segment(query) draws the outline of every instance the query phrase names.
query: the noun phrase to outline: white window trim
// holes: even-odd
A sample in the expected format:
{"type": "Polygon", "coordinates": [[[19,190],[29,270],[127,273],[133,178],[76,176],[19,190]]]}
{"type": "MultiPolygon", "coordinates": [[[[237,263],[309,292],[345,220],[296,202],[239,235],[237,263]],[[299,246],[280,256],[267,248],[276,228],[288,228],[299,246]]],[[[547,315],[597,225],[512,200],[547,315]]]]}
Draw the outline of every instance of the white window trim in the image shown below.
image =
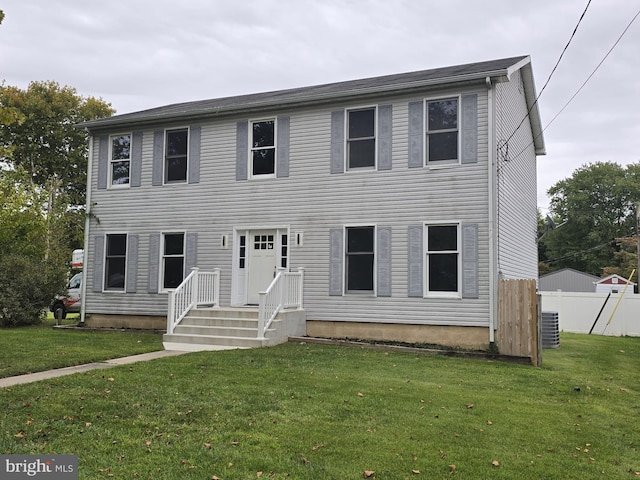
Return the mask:
{"type": "Polygon", "coordinates": [[[377,248],[377,224],[373,223],[351,223],[343,226],[343,270],[342,274],[343,282],[343,296],[369,297],[372,298],[377,297],[377,263],[378,259],[377,248]],[[348,291],[347,272],[347,229],[355,227],[372,227],[374,231],[373,234],[373,252],[374,256],[373,269],[373,290],[365,291],[348,291]]]}
{"type": "MultiPolygon", "coordinates": [[[[462,94],[456,94],[454,95],[450,95],[434,97],[428,97],[423,100],[423,121],[424,131],[422,137],[424,157],[423,160],[423,166],[428,169],[437,170],[435,169],[449,168],[461,165],[461,150],[462,146],[461,141],[461,108],[462,94]],[[428,144],[427,140],[428,130],[428,104],[431,102],[452,99],[457,99],[457,133],[457,161],[434,161],[433,163],[429,162],[428,153],[428,144]]],[[[442,132],[452,131],[454,130],[442,130],[442,132]]]]}
{"type": "Polygon", "coordinates": [[[278,117],[266,117],[262,118],[252,119],[248,121],[248,178],[252,180],[272,179],[277,177],[277,157],[278,147],[277,143],[278,135],[278,117]],[[267,122],[272,120],[274,124],[274,144],[273,148],[274,152],[274,172],[271,174],[261,174],[253,175],[253,154],[254,150],[258,150],[265,149],[265,147],[255,148],[253,146],[253,123],[267,122]]]}
{"type": "Polygon", "coordinates": [[[102,284],[102,293],[113,294],[125,294],[127,291],[127,269],[130,251],[128,251],[129,241],[129,232],[117,231],[112,232],[106,232],[104,236],[104,252],[103,261],[102,284]],[[125,260],[124,283],[123,289],[107,289],[106,286],[107,262],[108,237],[114,235],[125,235],[125,260]]]}
{"type": "MultiPolygon", "coordinates": [[[[165,261],[164,263],[165,256],[164,252],[165,250],[165,236],[175,234],[183,234],[183,252],[182,256],[183,260],[183,281],[186,276],[186,247],[187,231],[165,231],[161,233],[160,252],[159,285],[159,293],[166,293],[171,292],[175,290],[175,288],[164,288],[165,261]]],[[[175,258],[178,256],[177,255],[165,257],[168,258],[175,258]]]]}
{"type": "Polygon", "coordinates": [[[109,189],[116,189],[129,188],[131,183],[131,171],[133,144],[133,136],[132,132],[121,132],[123,133],[111,134],[109,135],[108,162],[108,183],[107,185],[109,189]],[[121,159],[114,162],[113,155],[113,137],[120,137],[122,136],[129,136],[130,142],[129,156],[128,160],[121,159]],[[113,164],[122,161],[129,161],[129,182],[125,184],[113,184],[113,164]]]}
{"type": "Polygon", "coordinates": [[[190,126],[184,125],[164,129],[163,146],[163,159],[162,157],[163,167],[162,171],[163,176],[162,179],[163,185],[177,185],[188,184],[189,180],[190,161],[190,143],[191,135],[190,126]],[[168,182],[166,181],[167,173],[167,132],[178,130],[184,130],[185,128],[187,131],[187,154],[186,152],[187,160],[187,165],[186,176],[184,181],[174,181],[168,182]]]}
{"type": "MultiPolygon", "coordinates": [[[[454,221],[424,222],[423,241],[423,246],[424,268],[423,274],[424,282],[424,298],[437,298],[462,299],[462,245],[461,241],[462,229],[461,231],[462,222],[458,220],[454,221]],[[458,283],[456,292],[429,291],[429,278],[428,274],[429,270],[428,232],[429,226],[456,226],[457,238],[456,253],[458,254],[457,269],[457,275],[458,283]]],[[[446,251],[450,253],[453,251],[446,251]]]]}
{"type": "Polygon", "coordinates": [[[345,173],[377,171],[378,167],[378,150],[379,136],[378,127],[379,123],[378,118],[378,104],[367,105],[345,108],[344,131],[344,171],[345,173]],[[369,109],[374,109],[374,166],[349,168],[349,112],[353,111],[366,110],[369,109]]]}

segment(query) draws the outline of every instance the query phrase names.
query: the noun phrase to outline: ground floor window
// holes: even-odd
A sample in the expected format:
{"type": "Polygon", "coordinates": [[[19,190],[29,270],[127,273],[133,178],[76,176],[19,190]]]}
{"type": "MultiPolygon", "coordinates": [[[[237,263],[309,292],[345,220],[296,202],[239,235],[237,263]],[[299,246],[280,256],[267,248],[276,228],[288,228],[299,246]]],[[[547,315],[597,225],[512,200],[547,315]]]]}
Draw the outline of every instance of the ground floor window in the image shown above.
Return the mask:
{"type": "Polygon", "coordinates": [[[374,269],[375,227],[371,226],[346,227],[345,271],[346,293],[363,292],[374,292],[374,269]]]}
{"type": "Polygon", "coordinates": [[[185,258],[184,233],[165,233],[163,237],[162,276],[164,289],[170,289],[178,287],[182,282],[184,278],[185,258]]]}
{"type": "Polygon", "coordinates": [[[426,225],[426,276],[427,294],[431,293],[436,294],[458,293],[459,289],[459,262],[460,258],[459,225],[455,224],[448,224],[444,225],[426,225]]]}
{"type": "Polygon", "coordinates": [[[104,286],[105,290],[109,290],[124,291],[125,285],[126,252],[127,242],[127,234],[110,234],[106,236],[105,272],[104,286]]]}

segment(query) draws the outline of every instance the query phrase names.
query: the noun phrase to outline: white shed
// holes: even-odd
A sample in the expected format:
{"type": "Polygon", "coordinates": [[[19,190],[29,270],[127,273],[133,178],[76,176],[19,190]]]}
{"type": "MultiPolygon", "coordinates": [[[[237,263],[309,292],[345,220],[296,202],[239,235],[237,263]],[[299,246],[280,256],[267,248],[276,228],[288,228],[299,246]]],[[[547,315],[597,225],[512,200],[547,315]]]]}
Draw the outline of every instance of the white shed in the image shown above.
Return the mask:
{"type": "Polygon", "coordinates": [[[616,274],[613,274],[601,279],[595,283],[597,293],[622,293],[623,291],[627,294],[634,294],[634,288],[636,284],[633,282],[629,282],[624,278],[616,274]],[[628,284],[625,292],[625,286],[628,284]]]}

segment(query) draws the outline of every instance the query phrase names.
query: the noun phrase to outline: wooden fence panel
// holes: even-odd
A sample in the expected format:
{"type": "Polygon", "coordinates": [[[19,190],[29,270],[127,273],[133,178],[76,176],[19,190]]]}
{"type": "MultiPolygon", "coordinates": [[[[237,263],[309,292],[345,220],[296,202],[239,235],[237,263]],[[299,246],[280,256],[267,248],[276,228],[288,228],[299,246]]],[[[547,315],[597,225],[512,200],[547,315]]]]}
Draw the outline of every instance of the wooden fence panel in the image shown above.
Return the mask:
{"type": "Polygon", "coordinates": [[[506,355],[530,358],[533,365],[541,365],[540,327],[538,303],[538,298],[536,290],[536,281],[532,279],[516,279],[512,280],[499,280],[499,300],[498,333],[497,337],[499,353],[506,355]]]}

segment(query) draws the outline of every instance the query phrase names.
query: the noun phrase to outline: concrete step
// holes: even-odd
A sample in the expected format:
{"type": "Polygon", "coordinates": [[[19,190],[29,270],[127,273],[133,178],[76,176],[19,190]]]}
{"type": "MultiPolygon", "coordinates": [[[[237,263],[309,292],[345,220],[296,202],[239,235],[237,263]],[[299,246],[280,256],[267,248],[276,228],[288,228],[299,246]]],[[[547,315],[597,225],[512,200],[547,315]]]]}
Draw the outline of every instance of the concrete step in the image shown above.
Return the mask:
{"type": "Polygon", "coordinates": [[[187,315],[179,325],[198,326],[207,326],[230,327],[253,328],[257,329],[258,325],[258,319],[251,319],[233,318],[223,317],[201,316],[196,313],[187,315]]]}
{"type": "Polygon", "coordinates": [[[255,348],[269,345],[271,343],[266,339],[262,339],[242,337],[207,335],[195,335],[173,333],[175,334],[165,334],[162,338],[166,349],[168,345],[185,345],[186,351],[201,350],[210,350],[223,349],[213,347],[240,348],[255,348]]]}
{"type": "MultiPolygon", "coordinates": [[[[182,323],[175,328],[174,333],[178,334],[197,335],[223,337],[227,337],[258,338],[258,330],[257,328],[233,326],[201,325],[194,325],[182,323]]],[[[267,330],[273,332],[276,330],[274,328],[267,330]]]]}

